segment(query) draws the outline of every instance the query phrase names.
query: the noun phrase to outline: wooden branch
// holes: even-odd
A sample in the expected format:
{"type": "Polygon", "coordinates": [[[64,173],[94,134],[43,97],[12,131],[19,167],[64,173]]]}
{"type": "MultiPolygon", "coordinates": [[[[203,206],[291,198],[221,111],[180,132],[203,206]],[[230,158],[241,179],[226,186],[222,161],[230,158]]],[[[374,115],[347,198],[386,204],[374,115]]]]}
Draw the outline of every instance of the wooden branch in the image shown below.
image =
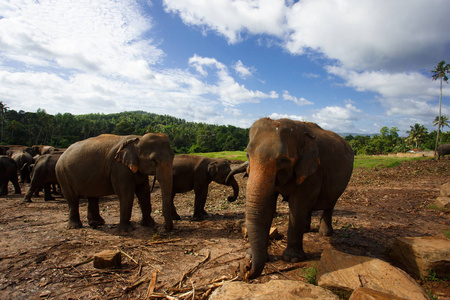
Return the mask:
{"type": "Polygon", "coordinates": [[[152,275],[152,277],[148,288],[147,293],[146,299],[150,299],[150,295],[153,294],[155,287],[157,278],[157,274],[158,272],[159,271],[155,270],[152,275]]]}

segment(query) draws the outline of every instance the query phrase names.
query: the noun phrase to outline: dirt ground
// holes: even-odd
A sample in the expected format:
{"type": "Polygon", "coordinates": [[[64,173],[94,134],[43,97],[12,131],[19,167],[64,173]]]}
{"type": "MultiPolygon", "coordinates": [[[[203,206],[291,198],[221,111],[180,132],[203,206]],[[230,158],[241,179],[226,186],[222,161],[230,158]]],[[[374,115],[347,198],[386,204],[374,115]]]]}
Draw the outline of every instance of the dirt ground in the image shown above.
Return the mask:
{"type": "MultiPolygon", "coordinates": [[[[178,194],[174,201],[182,220],[175,222],[175,230],[170,233],[164,231],[159,188],[152,193],[153,216],[157,224],[153,229],[139,226],[140,210],[136,201],[132,217],[137,229],[126,235],[119,235],[115,230],[119,221],[118,202],[116,196],[106,197],[100,203],[101,213],[107,224],[97,229],[88,228],[86,216],[87,202],[82,201],[80,212],[85,226],[81,229],[67,229],[68,208],[63,198],[45,202],[42,196],[33,198],[33,203],[22,204],[22,197],[28,186],[23,186],[22,195],[14,195],[10,185],[10,195],[0,198],[0,299],[145,299],[149,290],[163,298],[169,295],[176,297],[167,299],[206,299],[211,292],[225,281],[235,279],[239,263],[243,261],[249,243],[242,235],[240,224],[244,218],[245,206],[246,179],[240,174],[235,177],[240,185],[240,194],[237,202],[229,203],[225,200],[232,192],[232,188],[211,183],[206,209],[210,214],[210,218],[201,222],[191,221],[194,193],[178,194]],[[95,269],[90,257],[103,250],[122,250],[122,267],[115,269],[95,269]]],[[[371,256],[388,261],[388,250],[395,237],[406,236],[444,236],[444,231],[450,230],[449,212],[430,207],[434,202],[443,183],[450,181],[450,160],[432,160],[405,162],[394,168],[375,170],[355,169],[349,186],[338,202],[333,219],[335,231],[333,237],[323,237],[318,234],[319,212],[314,212],[312,220],[312,232],[306,233],[304,245],[309,260],[298,263],[287,263],[281,260],[281,255],[286,243],[288,216],[287,202],[278,201],[278,214],[273,223],[281,235],[280,239],[271,241],[269,252],[273,257],[273,262],[267,263],[263,274],[254,282],[263,282],[274,279],[291,279],[305,281],[305,268],[316,265],[324,248],[332,247],[350,254],[371,256]]],[[[417,280],[436,299],[450,299],[449,281],[434,279],[417,280]]]]}

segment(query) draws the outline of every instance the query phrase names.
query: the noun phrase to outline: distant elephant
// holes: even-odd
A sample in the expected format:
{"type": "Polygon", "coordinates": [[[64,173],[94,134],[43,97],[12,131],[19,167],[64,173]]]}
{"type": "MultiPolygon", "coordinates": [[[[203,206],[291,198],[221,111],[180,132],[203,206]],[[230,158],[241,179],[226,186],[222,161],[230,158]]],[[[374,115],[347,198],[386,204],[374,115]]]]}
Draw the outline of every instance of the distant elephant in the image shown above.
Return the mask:
{"type": "Polygon", "coordinates": [[[25,151],[19,150],[12,152],[11,158],[16,162],[19,172],[20,178],[20,182],[25,183],[30,183],[31,179],[30,178],[30,172],[31,164],[32,166],[34,160],[32,155],[29,153],[25,151]]]}
{"type": "Polygon", "coordinates": [[[289,222],[287,238],[287,246],[283,253],[283,259],[292,262],[304,260],[306,256],[303,250],[303,236],[312,210],[323,210],[320,226],[319,233],[323,235],[331,235],[333,231],[332,226],[332,215],[335,204],[347,186],[353,170],[353,151],[345,140],[333,132],[324,130],[315,123],[294,121],[286,119],[275,120],[264,118],[255,122],[250,129],[247,150],[249,161],[246,203],[246,223],[250,245],[251,269],[246,275],[249,279],[258,277],[262,271],[268,256],[267,251],[269,243],[269,231],[276,208],[276,201],[279,194],[288,199],[289,207],[289,222]]]}
{"type": "Polygon", "coordinates": [[[14,152],[20,151],[24,151],[29,153],[33,156],[36,155],[36,154],[32,148],[27,146],[21,145],[8,145],[3,147],[8,148],[6,152],[6,156],[7,155],[11,156],[14,152]]]}
{"type": "MultiPolygon", "coordinates": [[[[209,215],[205,210],[205,205],[207,197],[209,184],[213,181],[217,183],[233,187],[233,196],[229,196],[227,200],[232,203],[237,199],[239,192],[239,187],[233,176],[227,178],[231,170],[230,163],[227,159],[217,159],[193,155],[178,155],[174,157],[173,166],[173,179],[172,202],[176,193],[183,193],[194,190],[195,196],[193,220],[202,220],[209,215]]],[[[180,219],[180,217],[176,212],[175,206],[173,206],[173,219],[180,219]]]]}
{"type": "Polygon", "coordinates": [[[172,166],[174,154],[170,146],[170,141],[167,135],[148,133],[143,136],[134,135],[124,136],[105,134],[78,142],[70,146],[61,156],[56,165],[56,175],[63,194],[68,203],[69,209],[68,228],[82,228],[79,212],[79,196],[85,196],[88,200],[88,222],[90,226],[95,227],[106,223],[99,213],[99,197],[108,195],[117,194],[120,202],[120,218],[119,231],[129,231],[133,229],[130,221],[134,197],[136,193],[142,212],[142,218],[141,225],[146,226],[155,225],[151,213],[150,190],[148,176],[155,175],[161,187],[163,205],[162,206],[166,229],[169,231],[173,229],[171,197],[173,180],[172,173],[172,166]]]}
{"type": "Polygon", "coordinates": [[[56,164],[63,152],[55,152],[50,154],[41,155],[35,163],[33,169],[31,181],[29,189],[25,196],[23,200],[25,202],[32,202],[31,198],[34,193],[38,192],[41,187],[44,187],[44,201],[54,200],[50,190],[51,190],[51,184],[56,184],[58,183],[55,170],[56,164]]]}
{"type": "Polygon", "coordinates": [[[442,144],[437,147],[438,159],[438,161],[441,157],[444,158],[445,158],[445,155],[449,155],[450,153],[450,143],[446,143],[448,144],[442,144]]]}
{"type": "Polygon", "coordinates": [[[57,151],[59,150],[53,147],[54,146],[44,145],[34,145],[31,147],[35,153],[40,155],[49,154],[53,152],[53,151],[57,151]]]}
{"type": "Polygon", "coordinates": [[[16,162],[11,158],[5,155],[1,155],[0,158],[0,196],[4,196],[8,194],[8,182],[11,181],[14,187],[16,194],[21,194],[21,190],[20,186],[18,182],[17,167],[16,162]]]}

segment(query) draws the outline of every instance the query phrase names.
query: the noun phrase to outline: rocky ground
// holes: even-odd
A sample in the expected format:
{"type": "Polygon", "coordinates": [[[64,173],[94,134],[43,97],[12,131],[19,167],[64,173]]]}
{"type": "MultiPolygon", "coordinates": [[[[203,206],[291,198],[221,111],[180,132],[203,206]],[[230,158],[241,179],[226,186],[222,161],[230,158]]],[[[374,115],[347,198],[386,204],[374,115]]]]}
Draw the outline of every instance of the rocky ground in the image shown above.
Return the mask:
{"type": "MultiPolygon", "coordinates": [[[[116,196],[106,197],[101,202],[101,213],[107,224],[99,229],[92,229],[87,226],[86,213],[87,204],[83,200],[80,209],[82,218],[85,222],[83,229],[66,229],[68,210],[64,199],[58,197],[55,201],[45,202],[42,196],[33,198],[33,203],[21,204],[23,195],[11,194],[0,199],[0,299],[145,299],[149,290],[162,298],[169,295],[182,299],[206,299],[211,292],[225,280],[233,280],[249,245],[247,240],[243,238],[240,225],[244,217],[245,205],[246,179],[241,174],[236,176],[241,188],[240,195],[236,202],[228,203],[225,198],[232,193],[232,188],[211,183],[206,210],[210,213],[210,218],[201,222],[194,222],[190,219],[193,212],[193,192],[176,195],[175,204],[183,220],[175,222],[175,230],[170,233],[164,232],[161,211],[161,198],[158,188],[152,193],[153,215],[158,225],[150,229],[139,226],[140,210],[136,202],[133,212],[133,220],[136,224],[136,230],[126,235],[118,235],[115,229],[119,221],[118,202],[116,196]],[[104,250],[122,250],[122,267],[115,269],[95,269],[91,260],[94,254],[104,250]]],[[[331,237],[323,237],[318,234],[319,212],[313,213],[312,232],[305,234],[304,244],[308,257],[308,261],[297,263],[286,263],[281,260],[281,254],[286,244],[288,213],[287,203],[279,201],[277,209],[278,214],[273,223],[281,235],[279,239],[272,241],[269,250],[273,258],[256,282],[264,282],[274,279],[290,279],[307,281],[308,269],[315,266],[324,248],[331,247],[350,254],[370,256],[389,261],[389,248],[397,236],[441,236],[450,231],[449,210],[440,210],[432,206],[443,183],[450,181],[450,161],[425,160],[403,163],[396,168],[366,170],[356,168],[348,187],[336,206],[334,217],[335,234],[331,237]]],[[[431,277],[417,280],[436,299],[450,299],[449,281],[431,277]]],[[[23,193],[29,188],[25,184],[23,193]]]]}

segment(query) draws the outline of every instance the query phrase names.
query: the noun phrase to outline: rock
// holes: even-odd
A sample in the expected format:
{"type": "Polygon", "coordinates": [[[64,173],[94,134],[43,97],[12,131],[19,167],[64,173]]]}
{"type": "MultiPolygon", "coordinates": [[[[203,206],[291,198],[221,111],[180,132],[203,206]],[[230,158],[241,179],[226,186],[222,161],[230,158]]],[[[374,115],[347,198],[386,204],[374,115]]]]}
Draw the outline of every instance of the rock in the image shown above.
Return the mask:
{"type": "Polygon", "coordinates": [[[441,196],[436,199],[435,204],[436,206],[441,208],[445,208],[449,209],[450,207],[450,197],[447,197],[441,196]]]}
{"type": "Polygon", "coordinates": [[[350,300],[407,300],[407,299],[395,296],[395,295],[385,293],[368,288],[362,287],[361,287],[354,290],[349,299],[350,300]]]}
{"type": "Polygon", "coordinates": [[[225,300],[248,299],[257,300],[261,299],[268,300],[278,300],[317,299],[331,299],[339,300],[338,296],[327,290],[301,281],[285,280],[272,280],[263,284],[250,284],[242,282],[228,282],[221,287],[215,290],[209,299],[212,300],[225,300]]]}
{"type": "Polygon", "coordinates": [[[449,182],[447,183],[446,183],[441,186],[440,195],[443,197],[450,197],[450,182],[449,182]]]}
{"type": "Polygon", "coordinates": [[[429,275],[429,271],[433,270],[438,277],[450,277],[450,240],[438,237],[400,237],[395,240],[393,245],[391,248],[390,256],[394,262],[409,273],[418,278],[429,275]]]}
{"type": "Polygon", "coordinates": [[[381,260],[369,257],[351,255],[332,249],[325,249],[322,254],[319,264],[316,279],[319,286],[330,290],[338,294],[342,294],[347,297],[356,289],[360,287],[365,287],[402,298],[411,299],[429,299],[426,293],[419,284],[416,283],[413,278],[403,271],[381,260]]]}
{"type": "Polygon", "coordinates": [[[120,251],[112,250],[105,250],[95,254],[93,262],[94,268],[102,269],[109,268],[117,268],[121,266],[121,255],[120,251]]]}

